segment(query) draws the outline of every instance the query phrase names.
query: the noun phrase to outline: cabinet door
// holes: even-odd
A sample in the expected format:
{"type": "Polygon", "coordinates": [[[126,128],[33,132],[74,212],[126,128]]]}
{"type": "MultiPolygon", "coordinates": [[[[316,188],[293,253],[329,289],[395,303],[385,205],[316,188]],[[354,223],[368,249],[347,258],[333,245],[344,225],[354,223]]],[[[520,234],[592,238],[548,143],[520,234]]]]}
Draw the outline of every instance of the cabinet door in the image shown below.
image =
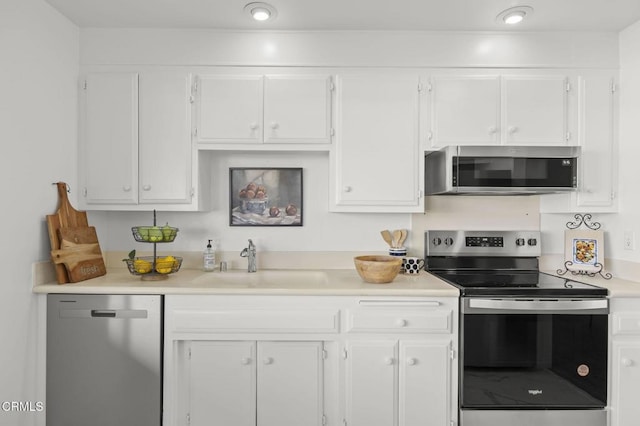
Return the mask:
{"type": "Polygon", "coordinates": [[[611,403],[612,407],[612,426],[636,426],[640,417],[640,406],[638,403],[638,395],[640,392],[640,343],[614,343],[613,348],[613,370],[611,403]]]}
{"type": "Polygon", "coordinates": [[[451,399],[451,377],[450,342],[412,342],[400,341],[399,370],[399,426],[421,426],[425,425],[425,419],[429,419],[429,424],[438,425],[450,425],[451,399]]]}
{"type": "Polygon", "coordinates": [[[347,343],[346,350],[346,410],[347,424],[351,426],[397,426],[398,399],[397,386],[398,364],[398,346],[397,341],[389,340],[379,341],[352,341],[347,343]]]}
{"type": "Polygon", "coordinates": [[[577,207],[609,207],[614,205],[614,171],[616,170],[614,120],[615,112],[614,93],[612,89],[614,83],[611,74],[590,75],[582,79],[583,107],[583,130],[579,191],[577,195],[577,207]]]}
{"type": "Polygon", "coordinates": [[[228,425],[239,426],[256,426],[256,349],[255,342],[242,342],[200,341],[191,343],[188,393],[190,426],[228,425]]]}
{"type": "Polygon", "coordinates": [[[435,76],[431,79],[430,102],[431,122],[430,145],[435,148],[452,145],[491,145],[499,143],[500,109],[500,77],[495,75],[481,76],[453,76],[435,76]]]}
{"type": "Polygon", "coordinates": [[[262,120],[263,116],[263,76],[200,76],[198,80],[197,95],[198,100],[197,125],[197,137],[200,142],[235,143],[261,143],[263,136],[262,120]]]}
{"type": "Polygon", "coordinates": [[[579,77],[578,88],[580,101],[579,116],[579,139],[581,150],[579,164],[578,191],[570,194],[548,194],[540,197],[540,209],[542,213],[579,212],[615,212],[618,208],[618,201],[615,195],[617,186],[617,150],[616,145],[617,97],[614,87],[616,73],[611,70],[592,70],[579,77]]]}
{"type": "Polygon", "coordinates": [[[337,211],[421,211],[420,176],[421,155],[419,148],[419,116],[420,104],[419,77],[411,75],[344,75],[337,78],[337,107],[336,146],[331,158],[333,183],[332,210],[337,211]]]}
{"type": "Polygon", "coordinates": [[[264,102],[264,142],[269,143],[329,143],[331,127],[331,88],[332,84],[330,76],[277,76],[271,75],[265,77],[264,102]]]}
{"type": "Polygon", "coordinates": [[[139,100],[139,186],[140,190],[139,203],[191,203],[192,181],[191,108],[190,100],[191,78],[189,73],[144,73],[140,75],[139,100]]]}
{"type": "Polygon", "coordinates": [[[85,203],[90,204],[136,204],[138,199],[137,177],[138,173],[138,73],[93,73],[86,76],[83,124],[83,136],[80,142],[80,168],[85,190],[85,203]]]}
{"type": "Polygon", "coordinates": [[[280,426],[285,425],[308,426],[322,426],[323,408],[323,347],[321,342],[297,342],[258,342],[257,412],[257,426],[280,426]]]}
{"type": "Polygon", "coordinates": [[[559,75],[557,76],[503,76],[502,91],[502,135],[503,143],[511,145],[568,145],[568,126],[567,95],[568,81],[565,76],[559,75]]]}

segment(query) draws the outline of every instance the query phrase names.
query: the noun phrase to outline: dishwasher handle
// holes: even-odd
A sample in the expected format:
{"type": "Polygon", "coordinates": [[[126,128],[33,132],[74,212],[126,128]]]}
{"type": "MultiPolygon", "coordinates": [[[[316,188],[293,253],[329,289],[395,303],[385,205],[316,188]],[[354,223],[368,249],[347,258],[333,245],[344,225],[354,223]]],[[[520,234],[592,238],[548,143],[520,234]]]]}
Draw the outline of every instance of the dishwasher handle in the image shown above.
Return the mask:
{"type": "Polygon", "coordinates": [[[102,317],[115,318],[116,316],[116,311],[114,310],[99,310],[95,309],[97,310],[91,310],[91,317],[102,317]]]}
{"type": "Polygon", "coordinates": [[[148,311],[144,309],[59,309],[59,318],[103,318],[110,319],[108,318],[123,319],[144,319],[148,318],[148,311]]]}

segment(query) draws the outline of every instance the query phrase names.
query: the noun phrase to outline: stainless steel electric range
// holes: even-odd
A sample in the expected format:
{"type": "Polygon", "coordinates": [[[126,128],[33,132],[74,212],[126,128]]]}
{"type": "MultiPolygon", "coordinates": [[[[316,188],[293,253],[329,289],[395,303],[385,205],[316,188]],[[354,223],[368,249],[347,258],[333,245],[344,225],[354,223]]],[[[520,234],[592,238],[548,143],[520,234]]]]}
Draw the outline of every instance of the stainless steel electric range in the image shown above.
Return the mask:
{"type": "Polygon", "coordinates": [[[539,272],[540,233],[533,231],[427,231],[425,235],[425,269],[460,289],[460,304],[459,413],[461,426],[543,425],[548,426],[565,426],[572,423],[587,426],[606,426],[607,384],[608,303],[606,289],[580,282],[539,272]]]}

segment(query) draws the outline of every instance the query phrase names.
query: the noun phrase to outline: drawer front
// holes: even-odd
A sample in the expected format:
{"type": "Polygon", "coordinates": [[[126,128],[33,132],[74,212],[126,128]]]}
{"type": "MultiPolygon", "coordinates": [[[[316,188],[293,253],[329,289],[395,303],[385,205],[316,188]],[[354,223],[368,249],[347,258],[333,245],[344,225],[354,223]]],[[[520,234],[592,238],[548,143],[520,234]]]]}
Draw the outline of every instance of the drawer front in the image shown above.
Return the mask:
{"type": "Polygon", "coordinates": [[[391,332],[424,333],[452,333],[452,310],[434,310],[414,309],[392,310],[376,309],[364,310],[358,310],[348,311],[347,316],[347,332],[391,332]]]}
{"type": "Polygon", "coordinates": [[[640,335],[640,314],[636,313],[617,313],[613,315],[613,329],[612,331],[614,335],[635,334],[640,335]]]}
{"type": "Polygon", "coordinates": [[[293,332],[316,333],[339,333],[339,310],[298,311],[290,310],[285,311],[253,310],[185,310],[175,309],[173,313],[172,332],[195,333],[221,332],[238,333],[266,333],[293,332]]]}

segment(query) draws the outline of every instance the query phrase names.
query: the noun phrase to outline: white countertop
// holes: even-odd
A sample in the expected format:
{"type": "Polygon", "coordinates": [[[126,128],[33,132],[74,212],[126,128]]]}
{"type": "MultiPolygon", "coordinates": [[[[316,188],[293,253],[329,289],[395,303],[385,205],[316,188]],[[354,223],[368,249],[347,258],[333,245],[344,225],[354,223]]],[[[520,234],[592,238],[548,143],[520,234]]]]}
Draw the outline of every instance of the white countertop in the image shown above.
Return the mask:
{"type": "MultiPolygon", "coordinates": [[[[140,277],[131,275],[126,268],[112,268],[104,276],[76,283],[62,284],[47,282],[34,286],[33,293],[142,294],[259,294],[308,295],[412,296],[456,297],[460,294],[457,289],[438,278],[424,271],[417,275],[399,274],[391,284],[372,284],[364,282],[354,269],[319,269],[311,270],[283,269],[262,269],[255,273],[248,273],[244,270],[232,270],[225,272],[206,272],[196,269],[183,269],[161,281],[142,281],[140,277]]],[[[573,275],[569,272],[563,278],[595,285],[609,289],[609,297],[624,298],[640,298],[640,282],[625,280],[614,277],[609,281],[599,276],[591,277],[580,275],[573,275]]],[[[557,275],[555,270],[543,270],[542,272],[557,275]]]]}
{"type": "Polygon", "coordinates": [[[594,285],[608,289],[609,293],[609,297],[624,298],[640,298],[640,282],[625,280],[614,277],[608,280],[598,275],[591,277],[584,275],[574,275],[570,272],[568,272],[564,275],[558,275],[555,270],[542,270],[542,272],[568,279],[594,285]]]}
{"type": "Polygon", "coordinates": [[[264,269],[252,274],[242,270],[232,270],[224,272],[205,272],[194,269],[182,269],[165,280],[155,281],[142,281],[140,277],[131,275],[126,269],[107,270],[107,275],[80,282],[64,284],[47,283],[34,286],[34,293],[76,293],[99,294],[195,294],[314,295],[398,296],[458,297],[459,293],[457,289],[438,278],[424,271],[416,275],[399,274],[390,284],[373,284],[364,282],[354,269],[314,270],[290,270],[264,269]]]}

